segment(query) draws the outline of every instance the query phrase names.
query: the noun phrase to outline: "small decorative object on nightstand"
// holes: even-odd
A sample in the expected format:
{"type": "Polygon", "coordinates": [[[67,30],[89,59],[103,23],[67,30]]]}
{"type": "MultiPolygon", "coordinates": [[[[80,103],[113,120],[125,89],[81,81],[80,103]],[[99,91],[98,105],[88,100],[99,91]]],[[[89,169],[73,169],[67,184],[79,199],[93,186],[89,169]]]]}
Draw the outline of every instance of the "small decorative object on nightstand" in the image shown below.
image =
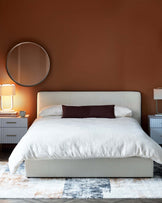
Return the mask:
{"type": "Polygon", "coordinates": [[[156,114],[154,115],[158,116],[162,116],[162,113],[159,113],[158,110],[158,100],[162,100],[162,89],[160,86],[159,88],[155,88],[153,93],[154,99],[156,102],[156,114]]]}
{"type": "Polygon", "coordinates": [[[20,111],[19,113],[20,117],[25,117],[26,113],[25,111],[20,111]]]}
{"type": "Polygon", "coordinates": [[[27,131],[28,125],[28,115],[23,118],[19,117],[0,117],[0,143],[2,144],[6,144],[13,143],[11,144],[18,143],[20,139],[24,136],[27,131]]]}
{"type": "Polygon", "coordinates": [[[151,138],[157,142],[158,144],[162,144],[162,116],[149,115],[148,117],[149,119],[149,126],[150,134],[151,138]]]}

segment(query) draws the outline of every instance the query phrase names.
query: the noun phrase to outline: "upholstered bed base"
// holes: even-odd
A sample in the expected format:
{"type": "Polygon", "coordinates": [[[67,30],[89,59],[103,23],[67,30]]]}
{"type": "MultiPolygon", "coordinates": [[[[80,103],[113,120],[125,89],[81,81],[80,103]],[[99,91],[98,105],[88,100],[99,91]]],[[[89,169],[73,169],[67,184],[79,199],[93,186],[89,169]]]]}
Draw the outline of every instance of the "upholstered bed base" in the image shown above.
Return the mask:
{"type": "Polygon", "coordinates": [[[153,161],[149,159],[133,157],[131,158],[122,158],[110,159],[104,158],[88,159],[74,160],[76,159],[64,160],[60,159],[50,160],[27,160],[25,161],[26,175],[28,177],[153,177],[153,161]]]}

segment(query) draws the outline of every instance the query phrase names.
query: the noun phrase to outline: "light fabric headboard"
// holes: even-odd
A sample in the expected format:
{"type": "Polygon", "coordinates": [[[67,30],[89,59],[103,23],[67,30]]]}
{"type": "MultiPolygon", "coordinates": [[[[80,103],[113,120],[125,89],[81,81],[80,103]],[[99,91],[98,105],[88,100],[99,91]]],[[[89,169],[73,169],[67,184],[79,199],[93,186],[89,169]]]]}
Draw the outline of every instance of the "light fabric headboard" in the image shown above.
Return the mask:
{"type": "Polygon", "coordinates": [[[133,112],[133,117],[139,121],[140,124],[141,120],[141,96],[140,92],[132,91],[45,91],[43,92],[38,92],[37,97],[37,118],[39,114],[39,113],[44,107],[56,104],[75,105],[107,105],[112,104],[126,107],[130,108],[133,112]]]}

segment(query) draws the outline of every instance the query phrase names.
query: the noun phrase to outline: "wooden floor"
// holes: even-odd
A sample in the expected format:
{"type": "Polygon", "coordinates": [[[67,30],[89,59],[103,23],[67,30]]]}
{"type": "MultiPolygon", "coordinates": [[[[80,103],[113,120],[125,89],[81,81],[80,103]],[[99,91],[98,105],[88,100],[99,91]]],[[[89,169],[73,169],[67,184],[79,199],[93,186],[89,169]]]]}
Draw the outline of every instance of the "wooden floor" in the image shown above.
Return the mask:
{"type": "Polygon", "coordinates": [[[0,151],[0,161],[8,161],[9,153],[0,151]]]}
{"type": "MultiPolygon", "coordinates": [[[[69,199],[0,199],[0,203],[39,203],[37,202],[44,203],[78,203],[122,203],[120,202],[125,203],[162,203],[162,199],[91,199],[87,200],[69,199]]],[[[0,161],[7,161],[9,156],[9,153],[0,151],[0,161]]]]}

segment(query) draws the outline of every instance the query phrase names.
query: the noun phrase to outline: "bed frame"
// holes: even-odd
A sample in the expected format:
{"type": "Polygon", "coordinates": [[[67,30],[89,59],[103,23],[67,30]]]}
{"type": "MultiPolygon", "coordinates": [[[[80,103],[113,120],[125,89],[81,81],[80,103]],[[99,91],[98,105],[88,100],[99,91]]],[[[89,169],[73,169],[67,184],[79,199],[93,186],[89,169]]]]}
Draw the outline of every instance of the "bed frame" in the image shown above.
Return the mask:
{"type": "MultiPolygon", "coordinates": [[[[29,177],[153,177],[153,162],[151,159],[136,157],[130,157],[128,158],[110,158],[78,159],[69,159],[39,160],[26,160],[25,162],[26,176],[29,177]]],[[[55,104],[78,105],[102,105],[113,104],[130,108],[133,112],[133,116],[140,124],[141,120],[141,95],[139,92],[131,91],[114,91],[84,92],[54,91],[49,91],[47,92],[39,92],[37,96],[37,118],[42,108],[51,105],[55,104]]]]}

